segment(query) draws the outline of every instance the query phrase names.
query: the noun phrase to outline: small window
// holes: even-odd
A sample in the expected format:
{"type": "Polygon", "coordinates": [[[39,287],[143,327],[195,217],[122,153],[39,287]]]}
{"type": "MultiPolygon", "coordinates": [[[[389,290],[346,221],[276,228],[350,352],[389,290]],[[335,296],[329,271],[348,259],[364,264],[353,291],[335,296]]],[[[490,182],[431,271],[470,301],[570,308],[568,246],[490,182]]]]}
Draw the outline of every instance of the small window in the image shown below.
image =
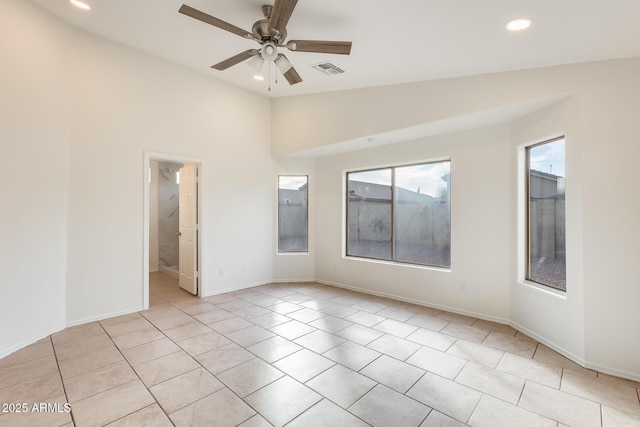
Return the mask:
{"type": "Polygon", "coordinates": [[[526,279],[562,291],[566,291],[566,255],[565,232],[565,141],[563,137],[526,148],[527,169],[527,242],[526,279]]]}
{"type": "Polygon", "coordinates": [[[450,161],[443,161],[416,165],[384,168],[347,174],[347,255],[415,264],[450,268],[450,161]]]}
{"type": "Polygon", "coordinates": [[[278,189],[278,253],[285,253],[308,252],[308,176],[279,176],[278,189]]]}

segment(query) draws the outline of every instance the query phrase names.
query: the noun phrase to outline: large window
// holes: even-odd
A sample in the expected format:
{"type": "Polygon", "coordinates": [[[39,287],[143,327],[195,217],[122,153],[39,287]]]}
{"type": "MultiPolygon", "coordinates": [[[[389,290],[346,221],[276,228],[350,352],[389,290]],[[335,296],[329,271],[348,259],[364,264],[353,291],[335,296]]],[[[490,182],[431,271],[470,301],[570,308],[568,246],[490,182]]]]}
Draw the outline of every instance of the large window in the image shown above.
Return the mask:
{"type": "Polygon", "coordinates": [[[566,292],[565,231],[565,142],[563,137],[546,142],[531,146],[526,149],[527,156],[527,258],[526,279],[566,292]]]}
{"type": "Polygon", "coordinates": [[[282,253],[293,252],[308,252],[308,176],[279,176],[278,191],[278,252],[282,253]]]}
{"type": "Polygon", "coordinates": [[[346,255],[352,256],[450,268],[450,161],[443,161],[409,166],[383,168],[372,170],[347,173],[347,242],[346,255]]]}

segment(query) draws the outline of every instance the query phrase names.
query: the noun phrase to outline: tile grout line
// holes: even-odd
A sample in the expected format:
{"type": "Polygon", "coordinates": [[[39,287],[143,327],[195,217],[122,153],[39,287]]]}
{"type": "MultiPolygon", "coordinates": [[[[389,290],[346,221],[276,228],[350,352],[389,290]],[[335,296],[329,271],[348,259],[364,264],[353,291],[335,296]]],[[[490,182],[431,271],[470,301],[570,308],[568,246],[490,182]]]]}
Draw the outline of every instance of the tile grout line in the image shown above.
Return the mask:
{"type": "MultiPolygon", "coordinates": [[[[183,349],[179,344],[171,338],[165,335],[163,331],[159,331],[164,335],[171,341],[179,347],[183,351],[191,357],[199,366],[211,375],[224,386],[220,389],[214,392],[200,398],[196,400],[173,412],[174,413],[189,406],[201,401],[206,398],[224,389],[228,390],[230,392],[255,412],[253,415],[240,423],[241,424],[247,421],[252,418],[257,414],[264,419],[264,417],[252,406],[228,386],[223,381],[219,379],[217,375],[212,372],[203,365],[192,355],[183,349]]],[[[228,339],[236,345],[243,349],[250,352],[254,357],[259,359],[271,366],[271,364],[265,361],[258,356],[252,353],[243,346],[239,344],[228,338],[226,334],[216,331],[212,328],[195,318],[191,315],[185,312],[179,307],[176,307],[173,303],[168,303],[196,321],[201,323],[208,327],[214,331],[220,334],[227,339],[228,339]]],[[[250,395],[264,388],[287,375],[287,374],[279,370],[284,375],[267,384],[263,386],[249,394],[250,395]]],[[[237,367],[249,361],[245,361],[233,366],[228,368],[223,371],[219,372],[219,374],[225,372],[229,370],[237,367]]],[[[212,304],[218,309],[220,309],[232,314],[234,314],[220,307],[215,304],[212,304]]],[[[164,381],[165,382],[184,374],[184,373],[171,378],[164,381]]],[[[247,326],[246,328],[242,328],[237,331],[242,330],[246,329],[251,326],[247,326]]],[[[169,415],[165,413],[170,420],[169,415]]],[[[272,367],[276,370],[278,368],[272,367]]],[[[239,318],[240,316],[235,315],[239,318]]],[[[193,370],[198,369],[197,367],[193,370]]],[[[230,333],[237,332],[234,331],[230,333]]],[[[202,333],[198,335],[203,335],[202,333]]],[[[191,370],[187,372],[192,372],[191,370]]]]}
{"type": "MultiPolygon", "coordinates": [[[[293,422],[297,419],[299,418],[308,411],[317,406],[324,400],[326,400],[331,403],[335,404],[335,402],[333,402],[327,398],[321,395],[323,397],[320,400],[306,410],[299,414],[291,420],[286,423],[285,427],[293,422]]],[[[359,417],[346,409],[343,408],[338,405],[338,406],[346,411],[353,416],[366,424],[366,425],[370,426],[372,425],[363,420],[359,417]]]]}
{"type": "Polygon", "coordinates": [[[64,380],[61,373],[58,357],[55,346],[53,340],[52,335],[49,335],[49,338],[52,348],[56,362],[57,370],[63,389],[64,394],[66,402],[69,403],[71,409],[69,413],[73,424],[75,427],[75,418],[73,413],[73,409],[71,408],[71,404],[68,397],[66,388],[64,380]]]}
{"type": "Polygon", "coordinates": [[[600,426],[603,426],[604,424],[603,404],[601,404],[599,405],[600,419],[600,426]]]}
{"type": "MultiPolygon", "coordinates": [[[[233,391],[212,372],[210,371],[203,365],[192,355],[186,351],[175,341],[171,338],[166,335],[163,331],[157,328],[154,323],[154,327],[155,327],[168,339],[180,348],[184,352],[190,356],[199,366],[201,368],[207,372],[211,375],[224,386],[224,387],[214,392],[195,400],[195,401],[191,402],[183,407],[173,412],[174,413],[189,406],[201,401],[206,398],[224,389],[228,390],[235,395],[238,399],[242,400],[246,404],[247,404],[244,400],[233,391]]],[[[196,321],[201,323],[208,327],[208,325],[200,321],[189,314],[184,312],[181,308],[177,307],[172,303],[163,299],[166,302],[183,313],[190,317],[196,321]]],[[[172,424],[175,425],[166,412],[159,403],[151,391],[147,388],[156,401],[163,412],[167,417],[172,424]]],[[[161,384],[165,382],[175,378],[186,373],[194,371],[199,368],[195,368],[195,369],[165,380],[157,384],[161,384]]],[[[255,414],[243,421],[244,422],[252,418],[255,414]]],[[[251,408],[257,414],[259,414],[252,406],[251,408]]],[[[220,309],[226,311],[214,304],[211,304],[220,309]]],[[[238,366],[243,363],[238,364],[233,367],[238,366]]],[[[226,339],[226,335],[221,333],[225,337],[226,339]]]]}
{"type": "MultiPolygon", "coordinates": [[[[49,356],[45,355],[44,356],[38,357],[25,361],[20,362],[13,365],[14,366],[9,366],[4,368],[0,368],[0,372],[3,370],[11,370],[15,369],[18,365],[22,365],[28,363],[34,362],[38,360],[44,359],[49,356]]],[[[6,386],[0,386],[0,390],[11,387],[15,386],[37,379],[45,376],[54,374],[56,372],[49,372],[51,373],[41,375],[27,380],[19,382],[19,383],[6,386]]],[[[42,339],[50,339],[50,336],[48,336],[42,339]]],[[[0,415],[4,415],[2,412],[0,415]]]]}
{"type": "MultiPolygon", "coordinates": [[[[153,394],[144,382],[140,377],[135,369],[128,360],[122,352],[122,350],[117,346],[112,337],[108,333],[102,324],[99,321],[98,323],[104,331],[112,342],[114,346],[118,351],[134,373],[140,382],[154,400],[157,405],[163,412],[169,421],[173,424],[168,415],[164,410],[153,394]]],[[[109,422],[114,422],[136,413],[141,410],[153,405],[153,403],[146,406],[138,409],[119,418],[109,422]]],[[[116,386],[104,391],[112,390],[120,386],[116,386]]]]}
{"type": "MultiPolygon", "coordinates": [[[[165,337],[175,344],[183,351],[187,354],[203,369],[211,375],[224,386],[224,387],[214,392],[195,400],[195,401],[191,402],[183,407],[173,412],[174,413],[189,406],[201,401],[206,398],[224,389],[226,389],[243,402],[251,408],[255,413],[255,414],[241,422],[245,422],[250,419],[257,414],[261,415],[257,411],[246,402],[243,398],[238,395],[232,390],[212,372],[203,365],[192,355],[186,351],[175,341],[171,338],[167,336],[164,332],[158,329],[165,337]]],[[[201,323],[210,328],[207,323],[205,324],[184,311],[179,307],[175,306],[174,304],[163,299],[163,300],[169,304],[173,307],[179,310],[196,321],[201,323]]],[[[232,313],[220,307],[215,304],[212,304],[218,309],[220,309],[232,314],[232,313]]],[[[221,372],[225,372],[240,365],[244,362],[238,364],[221,372]]],[[[184,373],[165,380],[158,384],[165,382],[184,374],[184,373]]],[[[211,330],[221,334],[223,336],[228,339],[225,334],[214,330],[212,327],[211,330]]],[[[161,408],[169,420],[173,423],[162,407],[158,404],[161,408]]],[[[244,347],[234,342],[234,343],[244,349],[244,347]]],[[[243,328],[239,330],[246,329],[247,328],[243,328]]],[[[193,370],[198,369],[197,367],[193,370]]],[[[152,395],[154,394],[150,392],[152,395]]],[[[192,372],[193,371],[187,371],[192,372]]]]}
{"type": "MultiPolygon", "coordinates": [[[[182,351],[190,357],[201,367],[209,372],[205,367],[201,365],[199,361],[198,361],[190,354],[183,349],[178,343],[168,336],[161,330],[151,321],[144,316],[144,315],[140,314],[140,316],[148,322],[165,337],[157,340],[153,340],[146,343],[142,343],[138,345],[149,344],[147,343],[158,341],[165,338],[174,343],[182,351]]],[[[160,408],[172,424],[173,423],[164,409],[157,400],[155,396],[151,391],[149,387],[144,383],[133,366],[129,362],[127,358],[122,353],[122,349],[118,348],[114,341],[114,344],[125,360],[129,365],[136,375],[142,384],[149,392],[149,393],[154,399],[159,408],[160,408]]],[[[155,296],[159,299],[180,311],[196,321],[200,321],[194,318],[190,314],[186,313],[180,308],[176,306],[172,303],[159,296],[155,296]]],[[[154,386],[165,382],[184,374],[177,375],[173,377],[166,379],[162,381],[157,384],[154,384],[154,386]]],[[[151,360],[143,363],[142,364],[154,361],[166,356],[166,355],[151,360]]],[[[199,368],[195,368],[186,372],[185,373],[194,371],[199,368]]],[[[107,333],[112,341],[113,342],[111,336],[107,333]]],[[[132,349],[138,346],[133,346],[132,349]]],[[[208,397],[208,395],[202,398],[208,397]]],[[[214,377],[216,376],[211,373],[214,377]]],[[[160,318],[156,320],[161,320],[160,318]]],[[[183,325],[179,325],[178,327],[183,325]]],[[[173,317],[169,316],[167,317],[173,317]]],[[[172,329],[174,328],[169,328],[172,329]]],[[[106,334],[106,329],[105,332],[106,334]]],[[[173,354],[175,353],[170,353],[173,354]]]]}
{"type": "MultiPolygon", "coordinates": [[[[218,378],[206,368],[192,355],[180,346],[179,342],[169,337],[154,324],[152,322],[145,318],[148,322],[152,324],[157,330],[159,330],[163,337],[167,338],[173,343],[177,345],[182,351],[190,356],[190,358],[195,360],[198,365],[208,372],[210,372],[213,377],[218,378]]],[[[245,346],[235,343],[240,347],[248,351],[256,357],[271,366],[272,366],[276,369],[272,364],[285,358],[305,349],[313,353],[321,356],[322,357],[326,357],[321,353],[316,353],[315,351],[303,346],[300,347],[304,347],[292,353],[282,357],[273,362],[268,362],[257,355],[251,352],[245,346]]],[[[382,353],[373,360],[368,363],[357,371],[354,370],[346,366],[342,365],[342,364],[331,359],[327,359],[335,363],[332,366],[338,365],[343,366],[347,369],[366,377],[366,375],[360,373],[360,371],[373,363],[380,358],[382,354],[384,354],[394,359],[404,363],[408,363],[403,360],[398,359],[385,353],[382,353]]],[[[164,299],[158,296],[157,298],[173,307],[177,309],[182,313],[190,317],[191,319],[196,321],[219,333],[223,336],[228,339],[226,334],[216,331],[207,324],[193,317],[194,316],[183,311],[183,308],[178,307],[164,299]]],[[[66,393],[66,388],[64,384],[64,380],[62,377],[58,361],[57,353],[55,351],[55,347],[52,339],[50,335],[49,339],[53,348],[54,348],[54,352],[58,369],[58,374],[60,377],[63,387],[65,393],[65,397],[68,402],[68,397],[66,393]]],[[[525,378],[524,379],[524,384],[522,388],[517,402],[514,406],[524,409],[519,406],[521,402],[524,392],[525,387],[530,380],[525,378]]],[[[566,373],[565,368],[561,366],[560,383],[558,390],[561,391],[562,386],[565,379],[565,375],[566,373]]],[[[300,416],[313,407],[319,403],[324,399],[331,400],[321,395],[323,394],[318,393],[322,398],[312,406],[304,410],[302,413],[297,415],[294,419],[298,418],[300,416]]],[[[605,404],[599,402],[593,401],[599,404],[600,412],[600,419],[601,425],[604,421],[604,413],[603,409],[605,404]]],[[[535,360],[535,356],[538,352],[540,348],[540,343],[537,342],[535,348],[531,357],[526,359],[535,360]]],[[[363,398],[374,388],[378,385],[383,383],[376,382],[378,381],[373,380],[375,384],[372,388],[362,395],[356,402],[357,402],[363,398]]],[[[385,310],[387,308],[383,308],[374,313],[368,312],[363,310],[359,310],[353,314],[362,313],[366,313],[378,315],[376,313],[380,312],[385,310]]],[[[411,390],[412,387],[423,378],[426,374],[432,371],[424,370],[426,372],[411,385],[408,390],[411,390]]],[[[332,299],[327,299],[323,296],[316,297],[310,294],[311,299],[319,299],[325,301],[332,302],[332,299]]],[[[488,333],[483,340],[479,345],[483,345],[486,340],[494,331],[490,329],[488,333]]],[[[254,323],[251,319],[240,316],[234,313],[230,313],[246,320],[254,325],[261,326],[254,323]]],[[[635,386],[636,397],[640,403],[640,388],[635,386]]],[[[256,305],[249,299],[244,299],[240,297],[235,299],[247,302],[247,303],[256,305]]],[[[139,380],[142,381],[133,367],[125,357],[124,359],[127,363],[134,371],[139,380]]],[[[284,377],[280,377],[274,381],[264,386],[259,389],[252,392],[252,394],[260,390],[278,380],[284,377]]],[[[297,339],[305,336],[318,330],[323,330],[314,327],[314,331],[304,334],[296,338],[297,339]]],[[[347,326],[337,331],[331,332],[325,332],[336,336],[340,336],[335,334],[340,331],[347,328],[347,326]]],[[[448,347],[451,348],[459,339],[463,339],[456,336],[451,336],[456,340],[448,347]]],[[[469,420],[477,410],[479,403],[478,402],[471,413],[469,420]]],[[[281,297],[275,296],[263,291],[263,294],[274,298],[281,299],[281,297]]],[[[388,319],[386,319],[376,323],[368,328],[371,329],[376,326],[388,319]]],[[[274,335],[280,337],[290,342],[296,342],[293,340],[291,340],[278,334],[274,335]]],[[[346,338],[347,341],[357,345],[361,345],[348,338],[346,338]]],[[[427,347],[419,344],[421,343],[415,343],[421,345],[416,351],[411,354],[414,354],[422,348],[427,347]]],[[[503,351],[503,352],[498,363],[503,359],[507,351],[503,351]]],[[[362,347],[373,350],[367,346],[376,340],[374,340],[363,346],[362,347]]],[[[280,314],[270,309],[271,306],[267,307],[262,307],[274,313],[280,314]]],[[[115,345],[115,343],[110,335],[107,332],[107,335],[113,344],[115,345]]],[[[489,394],[485,393],[478,390],[482,396],[488,395],[486,396],[492,396],[489,394]]],[[[311,381],[311,379],[316,377],[326,371],[325,370],[305,382],[311,381]]],[[[447,326],[446,326],[439,330],[441,331],[451,324],[451,321],[448,321],[447,326]]],[[[225,310],[221,308],[214,304],[212,304],[216,309],[225,310]]],[[[409,320],[421,313],[417,313],[406,320],[409,320]]],[[[178,376],[165,380],[157,384],[160,384],[164,382],[177,377],[178,376]]],[[[212,393],[202,398],[195,401],[197,402],[201,400],[214,393],[212,393]]],[[[437,349],[433,349],[446,354],[447,350],[443,351],[437,349]]],[[[243,402],[248,405],[248,403],[244,401],[244,399],[236,395],[243,402]]],[[[471,327],[479,321],[477,318],[470,327],[471,327]]],[[[150,388],[142,383],[145,388],[150,392],[150,388]]],[[[160,406],[158,402],[155,398],[156,397],[151,393],[159,407],[160,406]]],[[[124,356],[121,350],[116,346],[121,355],[124,356]]],[[[313,326],[308,324],[312,322],[305,323],[304,322],[300,322],[309,326],[313,326]]],[[[106,331],[100,322],[101,329],[106,332],[106,331]]],[[[359,325],[366,328],[367,326],[362,325],[355,323],[353,325],[359,325]]],[[[349,320],[342,317],[334,316],[348,321],[349,320]]],[[[407,321],[401,322],[403,321],[397,321],[401,323],[407,324],[407,321]]],[[[193,304],[186,307],[184,307],[188,308],[193,306],[197,304],[193,304]]],[[[289,317],[287,315],[283,315],[292,320],[296,320],[289,317]]],[[[429,415],[432,412],[430,411],[425,418],[426,419],[429,415]]],[[[263,328],[271,332],[272,332],[269,328],[263,328]]],[[[71,414],[73,423],[75,421],[73,418],[73,414],[71,414]]],[[[456,379],[460,374],[461,370],[456,376],[456,379]]],[[[428,406],[421,402],[417,401],[416,402],[423,404],[428,407],[428,406]]],[[[437,411],[437,410],[431,407],[432,411],[437,411]]],[[[418,325],[412,325],[420,328],[422,328],[418,325]]],[[[468,361],[465,361],[465,365],[463,367],[467,365],[468,361]]],[[[253,415],[247,419],[250,419],[256,415],[253,415]]],[[[327,349],[325,353],[331,350],[332,349],[327,349]]],[[[348,308],[353,308],[350,306],[344,306],[348,308]]],[[[441,333],[443,332],[433,331],[437,333],[441,333]]],[[[406,340],[406,338],[398,337],[402,339],[406,340]]],[[[411,355],[405,359],[406,360],[411,357],[411,355]]],[[[293,378],[297,382],[299,383],[301,382],[293,378]]],[[[261,415],[259,412],[255,411],[257,414],[261,415]]],[[[289,376],[288,374],[284,373],[285,376],[289,376]]],[[[507,352],[511,354],[515,354],[516,353],[507,352]]],[[[262,340],[257,343],[266,341],[262,340]]],[[[399,393],[402,395],[406,395],[407,394],[399,393]]],[[[188,405],[195,403],[194,401],[188,405]]],[[[287,422],[290,423],[293,419],[287,422]]],[[[411,398],[410,399],[415,401],[416,400],[411,398]]],[[[528,410],[527,410],[527,412],[533,412],[528,410]]],[[[246,328],[243,328],[239,330],[246,329],[246,328]]],[[[412,366],[416,365],[409,364],[408,364],[412,366]]],[[[140,410],[139,408],[135,413],[140,410]]],[[[294,303],[292,303],[298,305],[300,304],[294,303]]],[[[183,325],[179,325],[178,328],[183,325]]],[[[234,392],[225,386],[229,390],[234,392]]],[[[392,388],[388,386],[384,387],[392,388]]],[[[197,367],[193,370],[198,369],[197,367]]],[[[303,293],[302,295],[307,295],[303,293]]],[[[251,326],[247,326],[247,328],[250,327],[251,326]]],[[[183,339],[188,339],[187,337],[183,339]]],[[[497,368],[492,368],[497,370],[497,368]]],[[[187,372],[192,372],[191,370],[187,372]]],[[[433,375],[438,375],[437,373],[433,375]]],[[[454,377],[454,382],[456,382],[454,377]]],[[[301,383],[303,385],[306,383],[301,383]]],[[[347,410],[347,412],[352,413],[347,410]]],[[[574,395],[571,392],[570,394],[574,395]]],[[[298,311],[302,309],[296,310],[298,311]]],[[[352,404],[350,407],[354,405],[352,404]]],[[[167,415],[165,411],[165,415],[167,415]]],[[[234,342],[233,340],[230,341],[234,342]]],[[[336,298],[338,297],[333,297],[336,298]]],[[[308,308],[310,307],[305,307],[308,308]]],[[[296,311],[292,312],[293,313],[296,311]]],[[[140,316],[143,317],[145,316],[140,316]]],[[[394,320],[396,319],[391,319],[394,320]]],[[[444,320],[446,319],[441,319],[444,320]]],[[[516,334],[517,336],[517,331],[516,334]]],[[[269,339],[271,338],[266,338],[269,339]]],[[[501,400],[503,399],[498,399],[501,400]]]]}
{"type": "MultiPolygon", "coordinates": [[[[312,406],[296,416],[294,419],[297,418],[324,399],[332,402],[340,407],[337,403],[332,401],[327,397],[319,393],[312,388],[307,385],[306,384],[314,378],[320,375],[325,372],[329,369],[331,369],[331,366],[325,370],[317,374],[303,383],[295,379],[285,372],[283,372],[283,377],[281,377],[268,384],[265,385],[257,390],[256,390],[249,394],[249,395],[253,394],[277,381],[286,376],[308,388],[318,394],[322,399],[312,406]]],[[[324,358],[323,354],[338,346],[331,347],[333,348],[328,349],[323,353],[318,353],[315,351],[304,346],[300,346],[303,347],[299,350],[286,356],[284,356],[277,360],[280,360],[305,349],[324,358]]],[[[322,329],[313,327],[315,330],[307,333],[295,338],[295,339],[291,340],[276,333],[276,335],[290,342],[295,343],[295,340],[308,335],[322,329]]],[[[359,374],[359,372],[352,369],[342,364],[331,359],[327,359],[332,361],[334,364],[332,367],[337,365],[342,366],[346,369],[352,370],[354,372],[359,374]]],[[[288,313],[284,316],[292,320],[297,321],[303,324],[307,325],[312,322],[305,323],[292,318],[287,315],[301,310],[295,310],[295,311],[288,313]]],[[[381,383],[374,380],[375,384],[371,388],[358,399],[359,400],[367,394],[376,386],[381,383]]],[[[256,355],[256,357],[273,367],[277,369],[272,363],[266,361],[256,355]]],[[[365,367],[372,363],[380,357],[382,356],[382,352],[380,355],[366,365],[365,367]]],[[[359,419],[361,419],[346,409],[345,409],[348,413],[354,416],[359,419]]],[[[251,406],[248,402],[244,402],[247,404],[251,407],[251,406]]],[[[261,415],[257,410],[256,413],[261,415]]],[[[272,332],[274,332],[269,329],[266,329],[272,332]]],[[[232,367],[226,370],[233,369],[232,367]]],[[[283,371],[278,369],[281,373],[283,371]]],[[[333,334],[325,331],[326,333],[333,334]]],[[[289,424],[293,419],[288,422],[289,424]]],[[[259,342],[266,341],[263,340],[259,342]]],[[[246,349],[243,345],[242,347],[246,349]]],[[[362,346],[366,348],[366,346],[362,346]]],[[[241,398],[243,401],[245,400],[241,398]]],[[[256,409],[252,407],[252,409],[256,409]]],[[[305,307],[308,308],[310,307],[305,307]]],[[[251,319],[246,319],[249,320],[251,319]]]]}
{"type": "MultiPolygon", "coordinates": [[[[467,426],[469,422],[472,418],[474,414],[477,410],[483,397],[488,394],[485,393],[478,390],[481,394],[480,399],[478,399],[478,401],[471,412],[468,419],[463,423],[467,426]]],[[[503,400],[501,399],[500,399],[501,401],[503,400]]]]}

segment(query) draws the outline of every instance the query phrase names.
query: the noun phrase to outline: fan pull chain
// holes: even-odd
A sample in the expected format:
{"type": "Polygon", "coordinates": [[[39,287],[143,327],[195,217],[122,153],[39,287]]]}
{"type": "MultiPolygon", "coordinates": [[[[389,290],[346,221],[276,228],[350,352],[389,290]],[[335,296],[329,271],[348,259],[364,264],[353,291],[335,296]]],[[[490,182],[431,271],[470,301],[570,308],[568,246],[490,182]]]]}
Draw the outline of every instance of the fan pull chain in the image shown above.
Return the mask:
{"type": "Polygon", "coordinates": [[[268,90],[270,93],[271,89],[271,62],[269,62],[268,65],[268,71],[269,77],[268,75],[269,83],[268,90]]]}

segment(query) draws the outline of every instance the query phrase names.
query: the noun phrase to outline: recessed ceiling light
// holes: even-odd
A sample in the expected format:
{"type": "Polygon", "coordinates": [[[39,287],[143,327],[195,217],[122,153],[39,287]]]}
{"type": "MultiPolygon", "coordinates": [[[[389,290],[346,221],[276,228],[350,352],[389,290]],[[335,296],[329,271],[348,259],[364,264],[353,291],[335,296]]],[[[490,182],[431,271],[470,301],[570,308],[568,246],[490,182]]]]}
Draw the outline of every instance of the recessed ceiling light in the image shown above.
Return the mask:
{"type": "Polygon", "coordinates": [[[521,17],[519,18],[515,18],[508,21],[505,25],[506,28],[511,31],[518,31],[523,30],[531,26],[531,25],[533,21],[531,18],[521,17]]]}
{"type": "Polygon", "coordinates": [[[88,4],[82,1],[78,0],[70,0],[70,3],[77,7],[82,9],[85,10],[90,10],[91,8],[88,4]]]}

